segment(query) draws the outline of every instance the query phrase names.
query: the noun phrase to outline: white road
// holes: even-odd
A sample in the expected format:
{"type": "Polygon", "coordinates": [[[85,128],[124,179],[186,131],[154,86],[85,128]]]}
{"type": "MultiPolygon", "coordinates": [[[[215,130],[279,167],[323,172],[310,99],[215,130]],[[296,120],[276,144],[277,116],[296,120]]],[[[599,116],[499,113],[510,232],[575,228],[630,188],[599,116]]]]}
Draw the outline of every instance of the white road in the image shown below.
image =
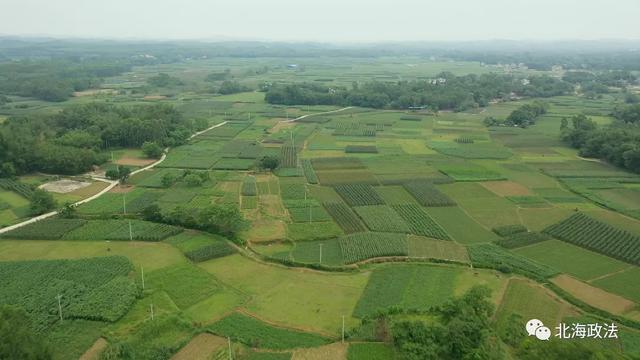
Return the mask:
{"type": "MultiPolygon", "coordinates": [[[[9,226],[0,229],[0,234],[8,232],[41,220],[57,215],[59,211],[53,211],[29,219],[19,223],[9,226]]],[[[99,177],[91,176],[93,180],[105,182],[109,184],[109,185],[98,193],[88,198],[78,201],[72,205],[76,206],[83,204],[98,198],[112,189],[119,184],[119,181],[114,181],[99,177]]],[[[165,151],[159,160],[145,167],[131,172],[131,176],[154,167],[163,162],[166,158],[167,154],[170,149],[166,147],[165,151]]],[[[195,133],[188,138],[192,139],[195,137],[213,129],[227,124],[227,121],[217,124],[206,129],[195,133]]]]}

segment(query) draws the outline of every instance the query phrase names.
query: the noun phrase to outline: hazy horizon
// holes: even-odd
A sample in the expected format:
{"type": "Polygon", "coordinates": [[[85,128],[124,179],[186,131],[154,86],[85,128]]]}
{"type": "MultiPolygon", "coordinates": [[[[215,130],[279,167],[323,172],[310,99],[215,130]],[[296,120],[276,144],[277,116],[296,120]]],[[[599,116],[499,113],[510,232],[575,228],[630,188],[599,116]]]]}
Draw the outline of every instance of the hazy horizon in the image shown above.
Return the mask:
{"type": "Polygon", "coordinates": [[[640,10],[640,2],[633,0],[619,0],[614,4],[600,0],[586,2],[573,0],[559,2],[550,0],[487,0],[483,1],[453,0],[442,2],[407,0],[380,3],[361,0],[348,1],[329,0],[303,3],[291,0],[276,0],[269,2],[240,0],[230,3],[214,4],[205,0],[193,0],[177,5],[141,0],[134,1],[114,0],[108,3],[97,3],[78,0],[61,0],[54,2],[39,0],[25,0],[19,3],[12,3],[0,15],[0,35],[11,36],[126,40],[216,40],[348,43],[464,41],[497,40],[553,41],[564,40],[640,40],[640,29],[635,22],[640,10]]]}

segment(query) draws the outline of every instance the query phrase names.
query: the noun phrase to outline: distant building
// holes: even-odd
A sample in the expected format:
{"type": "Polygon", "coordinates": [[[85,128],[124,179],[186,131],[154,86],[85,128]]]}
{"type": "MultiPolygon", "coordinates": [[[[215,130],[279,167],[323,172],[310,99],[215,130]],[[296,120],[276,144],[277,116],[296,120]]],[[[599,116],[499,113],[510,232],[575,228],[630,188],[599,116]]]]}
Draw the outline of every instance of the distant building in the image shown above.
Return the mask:
{"type": "Polygon", "coordinates": [[[298,65],[296,64],[289,64],[288,63],[287,68],[292,69],[297,69],[298,67],[298,65]]]}

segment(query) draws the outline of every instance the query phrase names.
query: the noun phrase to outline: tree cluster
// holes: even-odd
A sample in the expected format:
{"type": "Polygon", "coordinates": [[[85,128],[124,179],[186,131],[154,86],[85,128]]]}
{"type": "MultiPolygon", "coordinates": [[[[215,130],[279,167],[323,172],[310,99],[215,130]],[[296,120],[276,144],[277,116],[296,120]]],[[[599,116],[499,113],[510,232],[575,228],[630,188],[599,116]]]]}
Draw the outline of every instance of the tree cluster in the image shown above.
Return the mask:
{"type": "Polygon", "coordinates": [[[15,62],[0,63],[0,93],[36,98],[47,101],[64,101],[71,97],[74,91],[80,91],[96,87],[102,83],[102,78],[117,75],[130,70],[131,64],[124,61],[116,61],[106,62],[94,60],[90,61],[71,61],[67,60],[51,61],[33,61],[26,60],[15,62]]]}
{"type": "Polygon", "coordinates": [[[562,139],[573,147],[579,149],[580,156],[603,159],[617,166],[624,168],[633,172],[640,173],[640,133],[635,125],[623,124],[601,128],[592,120],[584,115],[575,115],[570,120],[571,124],[569,126],[569,120],[563,119],[561,125],[562,139]]]}
{"type": "Polygon", "coordinates": [[[523,105],[511,112],[509,116],[504,120],[500,120],[493,117],[488,117],[484,119],[484,124],[487,126],[516,126],[525,128],[536,123],[537,118],[547,113],[549,106],[547,103],[539,101],[535,101],[531,103],[523,105]]]}
{"type": "Polygon", "coordinates": [[[111,147],[139,147],[148,142],[145,153],[149,156],[160,156],[162,147],[183,144],[197,127],[204,125],[192,120],[186,120],[174,107],[167,105],[124,107],[98,103],[92,103],[64,108],[60,113],[50,115],[32,115],[10,118],[0,125],[0,176],[7,176],[34,171],[63,174],[77,174],[91,169],[93,165],[106,161],[107,157],[102,151],[111,147]]]}
{"type": "Polygon", "coordinates": [[[491,335],[490,318],[494,311],[494,307],[490,300],[490,289],[478,286],[473,288],[461,297],[449,301],[435,311],[439,319],[438,323],[428,324],[419,320],[402,320],[395,323],[392,328],[392,334],[393,340],[403,359],[412,360],[445,359],[502,359],[501,352],[492,342],[491,335]]]}
{"type": "Polygon", "coordinates": [[[236,240],[236,235],[241,231],[247,228],[248,224],[236,206],[226,205],[209,205],[205,207],[196,209],[189,207],[179,206],[175,208],[167,213],[162,213],[160,208],[156,205],[152,205],[143,210],[142,214],[145,220],[166,223],[223,235],[236,240]]]}
{"type": "Polygon", "coordinates": [[[275,84],[266,89],[265,101],[273,104],[296,105],[333,105],[399,109],[420,108],[429,108],[435,110],[451,110],[460,111],[488,105],[490,101],[498,99],[507,100],[514,96],[547,97],[566,94],[574,90],[572,85],[556,78],[546,76],[532,77],[526,85],[511,75],[489,74],[457,76],[450,73],[441,73],[435,79],[429,80],[390,82],[370,82],[362,84],[354,83],[350,89],[339,87],[329,87],[324,85],[307,83],[297,84],[275,84]]]}

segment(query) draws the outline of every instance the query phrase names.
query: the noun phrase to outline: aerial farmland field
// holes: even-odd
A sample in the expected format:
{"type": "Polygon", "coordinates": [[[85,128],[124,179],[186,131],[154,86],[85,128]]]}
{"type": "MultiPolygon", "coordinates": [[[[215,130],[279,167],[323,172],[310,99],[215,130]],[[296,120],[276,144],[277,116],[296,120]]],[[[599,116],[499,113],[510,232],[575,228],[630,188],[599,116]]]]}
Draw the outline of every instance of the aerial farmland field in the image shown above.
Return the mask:
{"type": "MultiPolygon", "coordinates": [[[[606,157],[574,146],[591,120],[603,131],[619,120],[638,75],[608,80],[609,70],[591,69],[610,90],[599,97],[584,93],[561,72],[471,60],[397,54],[392,56],[246,56],[133,57],[132,65],[77,96],[55,102],[10,93],[11,105],[0,105],[0,135],[13,131],[6,124],[23,117],[55,127],[41,134],[62,160],[51,165],[23,169],[6,178],[0,163],[0,274],[0,316],[17,309],[47,343],[70,343],[68,347],[51,347],[52,359],[94,358],[103,359],[271,359],[402,360],[413,345],[404,343],[406,334],[447,334],[458,326],[483,323],[483,348],[501,349],[513,359],[524,358],[530,341],[513,322],[538,318],[550,327],[577,317],[620,325],[620,338],[608,344],[590,343],[590,351],[603,351],[612,358],[630,359],[640,354],[640,177],[631,154],[606,157]],[[86,187],[48,197],[47,185],[60,179],[87,183],[86,187]],[[70,159],[63,153],[71,140],[89,143],[70,159]],[[75,172],[66,168],[91,155],[96,162],[75,172]],[[42,213],[47,218],[22,222],[42,213]],[[573,123],[584,126],[571,134],[573,123]]],[[[441,354],[432,358],[471,358],[441,354]]]]}

